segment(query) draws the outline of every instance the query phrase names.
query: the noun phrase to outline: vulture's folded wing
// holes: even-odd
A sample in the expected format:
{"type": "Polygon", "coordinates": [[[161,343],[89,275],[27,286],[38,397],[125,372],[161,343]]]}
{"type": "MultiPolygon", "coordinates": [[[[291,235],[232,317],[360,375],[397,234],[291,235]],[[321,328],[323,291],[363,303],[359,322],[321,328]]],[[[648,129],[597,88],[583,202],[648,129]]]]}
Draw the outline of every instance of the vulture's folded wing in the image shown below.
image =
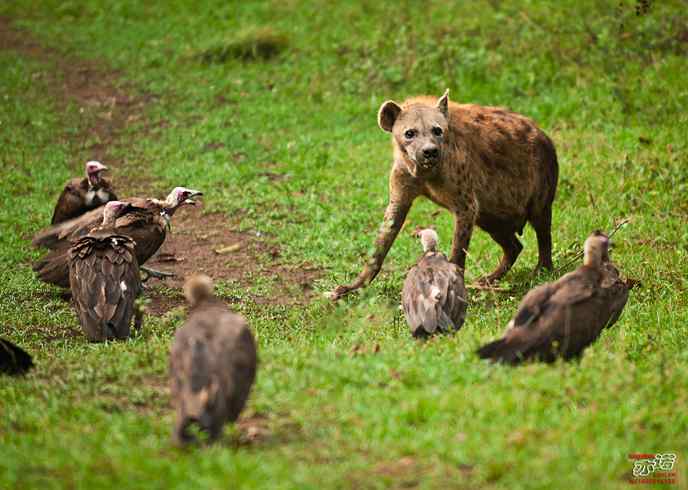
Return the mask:
{"type": "Polygon", "coordinates": [[[73,241],[86,235],[92,229],[97,226],[102,222],[103,212],[103,207],[101,206],[85,213],[78,217],[58,224],[42,230],[35,235],[31,243],[37,247],[44,247],[50,249],[54,249],[62,245],[67,242],[73,241]]]}
{"type": "Polygon", "coordinates": [[[52,226],[70,219],[80,214],[85,204],[84,201],[84,196],[78,187],[70,182],[65,187],[60,195],[56,204],[51,222],[52,226]]]}
{"type": "Polygon", "coordinates": [[[424,268],[417,266],[410,270],[405,281],[402,293],[402,302],[407,322],[413,333],[422,327],[426,333],[431,334],[436,331],[440,323],[438,302],[441,296],[441,292],[437,287],[432,284],[432,279],[424,268]]]}

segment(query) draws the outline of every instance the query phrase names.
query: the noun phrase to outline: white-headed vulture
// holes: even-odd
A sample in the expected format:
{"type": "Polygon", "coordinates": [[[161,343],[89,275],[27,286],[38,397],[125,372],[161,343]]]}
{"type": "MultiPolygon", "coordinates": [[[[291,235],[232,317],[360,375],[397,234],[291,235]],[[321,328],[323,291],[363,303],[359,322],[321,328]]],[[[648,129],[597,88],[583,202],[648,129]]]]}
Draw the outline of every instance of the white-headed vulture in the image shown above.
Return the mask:
{"type": "MultiPolygon", "coordinates": [[[[115,221],[116,233],[133,238],[135,245],[135,253],[139,264],[143,265],[160,247],[164,242],[171,218],[180,206],[196,204],[193,198],[202,194],[201,192],[177,186],[164,201],[150,198],[134,198],[123,201],[131,205],[115,221]]],[[[40,232],[34,237],[33,244],[51,249],[47,255],[34,264],[33,269],[41,281],[61,287],[69,287],[68,251],[74,241],[84,236],[103,220],[103,207],[85,213],[80,217],[57,225],[40,232]]]]}
{"type": "Polygon", "coordinates": [[[425,229],[420,232],[420,238],[423,249],[423,255],[414,267],[410,269],[405,280],[402,293],[402,302],[405,315],[408,324],[414,337],[425,337],[441,332],[445,333],[460,329],[464,322],[467,308],[466,293],[463,276],[463,271],[456,265],[448,261],[445,255],[437,249],[438,243],[437,233],[431,229],[425,229]]]}

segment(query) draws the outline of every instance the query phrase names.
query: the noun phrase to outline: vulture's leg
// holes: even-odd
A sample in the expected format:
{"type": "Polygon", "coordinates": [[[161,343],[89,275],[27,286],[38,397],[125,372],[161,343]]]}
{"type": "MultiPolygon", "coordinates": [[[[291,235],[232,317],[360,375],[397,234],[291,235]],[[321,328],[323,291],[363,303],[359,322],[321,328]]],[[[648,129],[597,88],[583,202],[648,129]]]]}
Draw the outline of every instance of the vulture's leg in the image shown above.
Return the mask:
{"type": "Polygon", "coordinates": [[[142,280],[143,283],[147,282],[150,278],[154,278],[158,279],[163,280],[169,277],[175,277],[175,274],[173,273],[158,271],[144,266],[140,266],[140,270],[146,274],[142,280]]]}
{"type": "Polygon", "coordinates": [[[411,205],[411,201],[397,202],[391,201],[388,206],[385,213],[383,222],[378,232],[373,254],[365,265],[363,270],[355,281],[348,285],[340,285],[333,291],[327,294],[331,299],[336,300],[353,291],[368,285],[373,281],[381,269],[384,260],[388,252],[402,227],[411,205]]]}

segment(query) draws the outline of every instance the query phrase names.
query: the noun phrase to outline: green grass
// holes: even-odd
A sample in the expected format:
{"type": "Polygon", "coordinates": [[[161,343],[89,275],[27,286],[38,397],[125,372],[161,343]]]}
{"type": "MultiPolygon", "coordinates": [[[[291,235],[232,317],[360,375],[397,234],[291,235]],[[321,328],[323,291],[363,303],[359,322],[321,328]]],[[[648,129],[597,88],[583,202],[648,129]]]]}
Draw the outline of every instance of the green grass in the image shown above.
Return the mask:
{"type": "MultiPolygon", "coordinates": [[[[147,321],[144,335],[123,343],[91,345],[80,334],[75,315],[54,289],[34,280],[29,236],[47,223],[61,185],[89,155],[81,135],[90,122],[77,106],[57,103],[48,85],[55,65],[0,50],[0,334],[22,344],[35,355],[37,369],[23,379],[0,378],[0,488],[627,488],[631,467],[629,452],[677,452],[683,489],[688,477],[688,115],[688,10],[685,0],[655,1],[650,14],[636,17],[632,2],[571,1],[357,2],[276,1],[256,2],[175,2],[30,0],[0,3],[0,11],[47,46],[118,71],[118,82],[134,95],[152,95],[143,120],[131,121],[109,152],[124,162],[127,175],[142,167],[159,190],[182,184],[205,190],[207,208],[228,214],[242,229],[258,231],[281,247],[283,259],[295,264],[307,261],[325,270],[315,286],[321,292],[354,277],[363,263],[386,205],[390,149],[388,137],[376,127],[375,113],[381,101],[423,93],[439,94],[448,86],[455,100],[507,106],[535,118],[557,144],[561,168],[554,218],[555,266],[566,264],[594,228],[610,229],[618,217],[632,222],[615,236],[614,259],[628,276],[641,280],[620,320],[576,363],[508,368],[479,362],[474,348],[500,334],[526,289],[554,275],[530,276],[537,250],[533,230],[525,231],[523,254],[506,280],[516,294],[473,293],[467,323],[459,334],[418,344],[410,338],[397,308],[403,275],[420,253],[409,232],[418,225],[435,224],[448,250],[452,219],[427,202],[417,202],[380,275],[369,289],[336,305],[319,299],[304,307],[258,305],[235,282],[221,285],[222,295],[242,299],[235,307],[249,318],[260,343],[260,373],[245,416],[260,418],[267,433],[249,445],[235,428],[218,447],[177,450],[170,445],[172,418],[166,386],[167,353],[173,332],[184,319],[179,309],[147,321]],[[264,172],[282,173],[286,178],[271,181],[264,172]]],[[[491,269],[499,258],[498,247],[482,232],[475,233],[467,265],[468,281],[491,269]]],[[[275,293],[270,276],[256,278],[252,292],[275,293]]]]}

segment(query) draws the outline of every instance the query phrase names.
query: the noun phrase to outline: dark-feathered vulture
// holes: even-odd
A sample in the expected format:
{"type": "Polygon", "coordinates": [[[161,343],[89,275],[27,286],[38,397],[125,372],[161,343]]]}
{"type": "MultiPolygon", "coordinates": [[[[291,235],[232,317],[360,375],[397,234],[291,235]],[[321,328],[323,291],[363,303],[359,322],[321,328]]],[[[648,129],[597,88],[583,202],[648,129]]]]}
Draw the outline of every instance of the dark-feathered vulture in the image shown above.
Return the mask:
{"type": "Polygon", "coordinates": [[[20,375],[25,373],[34,366],[32,358],[26,351],[6,339],[0,338],[0,374],[15,375],[20,375]]]}
{"type": "Polygon", "coordinates": [[[600,232],[595,232],[587,238],[584,247],[584,264],[576,270],[563,276],[555,282],[541,285],[532,290],[524,297],[503,338],[488,344],[478,350],[479,357],[514,364],[532,358],[552,363],[558,356],[568,359],[580,356],[585,348],[597,339],[603,328],[613,325],[619,317],[628,299],[629,284],[621,279],[618,271],[609,259],[608,251],[609,243],[607,236],[600,232]]]}
{"type": "MultiPolygon", "coordinates": [[[[135,301],[142,289],[135,249],[135,243],[130,237],[120,234],[114,227],[117,218],[130,204],[112,200],[104,208],[102,225],[93,229],[90,233],[76,241],[69,251],[69,279],[75,308],[86,337],[95,342],[114,339],[124,339],[129,337],[131,324],[135,311],[135,301]]],[[[140,315],[137,316],[137,326],[140,326],[140,315]]]]}
{"type": "Polygon", "coordinates": [[[110,201],[118,200],[109,181],[101,175],[108,167],[96,161],[88,161],[85,166],[86,178],[73,178],[67,182],[56,204],[51,222],[54,225],[77,217],[110,201]]]}
{"type": "Polygon", "coordinates": [[[445,255],[437,250],[438,237],[435,231],[431,229],[425,229],[420,232],[420,238],[423,249],[423,255],[416,265],[409,271],[405,280],[402,293],[402,302],[406,320],[414,337],[423,337],[431,335],[437,332],[447,332],[460,329],[464,322],[467,308],[466,293],[463,276],[463,271],[456,265],[448,261],[445,255]]]}
{"type": "Polygon", "coordinates": [[[193,423],[207,433],[211,441],[217,439],[226,423],[236,421],[245,405],[255,378],[257,362],[256,344],[245,318],[230,312],[226,305],[213,295],[211,278],[204,276],[194,276],[185,283],[184,292],[191,308],[187,321],[176,333],[170,356],[170,377],[172,401],[176,411],[176,419],[173,438],[179,445],[194,441],[188,430],[193,423]]]}
{"type": "MultiPolygon", "coordinates": [[[[117,233],[132,238],[136,244],[135,253],[139,264],[143,265],[163,244],[170,221],[177,209],[182,206],[195,204],[194,197],[202,195],[200,191],[177,187],[169,195],[165,201],[149,198],[134,198],[124,201],[131,205],[116,219],[115,226],[117,233]]],[[[69,287],[68,251],[74,241],[86,235],[89,231],[100,223],[103,217],[103,207],[84,213],[81,217],[57,225],[38,233],[33,240],[33,245],[46,247],[53,250],[33,265],[33,269],[42,281],[61,287],[69,287]]]]}

